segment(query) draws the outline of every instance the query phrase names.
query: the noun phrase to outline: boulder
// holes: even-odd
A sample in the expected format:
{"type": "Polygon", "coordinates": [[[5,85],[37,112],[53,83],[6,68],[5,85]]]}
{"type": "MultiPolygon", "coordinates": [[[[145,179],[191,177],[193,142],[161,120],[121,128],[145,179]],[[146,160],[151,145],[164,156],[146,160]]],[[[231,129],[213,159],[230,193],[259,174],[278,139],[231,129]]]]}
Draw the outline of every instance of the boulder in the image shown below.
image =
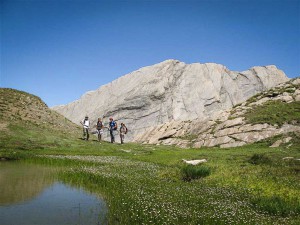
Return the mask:
{"type": "Polygon", "coordinates": [[[178,144],[178,140],[174,138],[167,138],[163,140],[159,143],[166,145],[174,145],[178,144]]]}
{"type": "Polygon", "coordinates": [[[220,145],[228,143],[232,141],[233,141],[233,139],[227,136],[222,136],[224,137],[219,137],[210,139],[206,139],[204,143],[204,146],[209,147],[217,146],[220,145]]]}
{"type": "Polygon", "coordinates": [[[275,96],[274,100],[279,100],[283,102],[289,103],[294,101],[293,97],[289,95],[281,95],[276,97],[275,96]]]}
{"type": "Polygon", "coordinates": [[[190,141],[186,140],[181,140],[179,139],[178,143],[176,145],[177,147],[184,148],[189,148],[190,144],[190,141]]]}
{"type": "Polygon", "coordinates": [[[283,158],[281,159],[283,160],[294,160],[294,157],[285,157],[283,158]]]}
{"type": "Polygon", "coordinates": [[[221,148],[226,148],[237,147],[242,146],[246,144],[246,142],[240,141],[235,141],[233,142],[232,142],[225,144],[220,145],[221,148]]]}
{"type": "Polygon", "coordinates": [[[181,160],[187,164],[194,165],[196,165],[205,163],[208,161],[206,159],[194,160],[187,160],[183,159],[181,160]]]}
{"type": "MultiPolygon", "coordinates": [[[[239,127],[239,132],[241,133],[256,131],[261,131],[265,129],[270,128],[271,126],[265,123],[266,124],[257,124],[253,125],[249,124],[242,126],[239,127]]],[[[236,133],[238,133],[237,131],[236,133]]]]}
{"type": "Polygon", "coordinates": [[[265,97],[255,102],[249,104],[250,106],[257,105],[261,105],[270,100],[271,100],[269,97],[265,97]]]}
{"type": "Polygon", "coordinates": [[[239,131],[238,127],[230,127],[232,128],[228,128],[221,130],[220,130],[216,132],[215,132],[214,136],[216,137],[227,136],[231,134],[239,133],[239,131]]]}
{"type": "Polygon", "coordinates": [[[205,141],[204,140],[200,140],[200,141],[195,142],[193,146],[195,148],[200,148],[205,145],[204,144],[205,141]]]}
{"type": "Polygon", "coordinates": [[[261,132],[256,131],[244,133],[242,133],[230,135],[230,137],[234,138],[247,143],[251,143],[259,141],[276,135],[281,133],[280,132],[279,130],[270,131],[266,130],[263,131],[259,131],[261,132]]]}
{"type": "Polygon", "coordinates": [[[188,128],[188,133],[193,134],[200,134],[205,132],[210,132],[212,127],[216,124],[216,122],[211,120],[196,120],[191,122],[189,127],[188,128]]]}
{"type": "Polygon", "coordinates": [[[279,147],[282,143],[283,141],[281,140],[277,140],[277,141],[273,143],[270,147],[279,147]]]}
{"type": "Polygon", "coordinates": [[[287,137],[281,140],[278,140],[271,145],[270,147],[279,147],[281,144],[291,142],[289,141],[293,139],[291,137],[287,137]]]}
{"type": "Polygon", "coordinates": [[[160,133],[161,134],[158,138],[158,140],[163,140],[171,137],[175,134],[176,134],[177,131],[174,129],[170,130],[168,130],[164,132],[160,133]]]}
{"type": "MultiPolygon", "coordinates": [[[[294,92],[293,96],[295,100],[296,101],[300,101],[300,90],[298,89],[294,92]]],[[[300,79],[299,78],[299,80],[300,80],[300,79]]]]}
{"type": "Polygon", "coordinates": [[[292,132],[300,132],[300,126],[298,126],[290,124],[285,124],[280,128],[279,129],[279,133],[283,133],[281,134],[292,132]]]}
{"type": "Polygon", "coordinates": [[[231,120],[228,120],[221,124],[217,125],[216,130],[220,130],[224,128],[228,128],[239,125],[245,124],[244,119],[243,117],[239,117],[231,120]]]}
{"type": "Polygon", "coordinates": [[[296,85],[300,85],[300,78],[298,78],[294,80],[293,79],[292,84],[296,85]]]}

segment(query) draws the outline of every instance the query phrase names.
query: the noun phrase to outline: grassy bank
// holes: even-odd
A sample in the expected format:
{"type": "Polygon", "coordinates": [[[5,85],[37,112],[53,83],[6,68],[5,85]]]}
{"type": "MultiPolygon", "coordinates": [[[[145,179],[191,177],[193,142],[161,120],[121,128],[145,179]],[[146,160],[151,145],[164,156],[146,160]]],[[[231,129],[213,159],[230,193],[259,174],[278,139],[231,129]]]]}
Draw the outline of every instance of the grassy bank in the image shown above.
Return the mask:
{"type": "Polygon", "coordinates": [[[32,127],[27,132],[27,128],[12,124],[8,126],[9,132],[2,132],[0,136],[1,140],[0,157],[10,159],[22,159],[32,163],[62,167],[59,177],[62,181],[74,185],[83,187],[96,194],[103,195],[109,207],[109,224],[299,224],[300,206],[300,165],[298,160],[281,160],[285,157],[300,158],[298,138],[294,137],[294,145],[277,148],[269,148],[268,141],[232,149],[207,148],[197,149],[181,149],[169,146],[161,146],[130,144],[123,145],[106,143],[99,144],[95,139],[87,142],[79,139],[75,136],[47,132],[37,127],[32,127]],[[209,161],[202,166],[196,166],[194,172],[193,167],[186,172],[182,159],[205,159],[209,161]],[[197,173],[204,170],[205,176],[191,176],[185,180],[187,174],[197,173]]]}
{"type": "MultiPolygon", "coordinates": [[[[60,166],[64,169],[59,176],[61,180],[72,185],[81,186],[104,197],[109,206],[109,224],[300,224],[300,185],[299,178],[300,164],[295,160],[287,161],[281,159],[287,156],[300,157],[297,147],[268,148],[266,142],[234,149],[180,149],[172,147],[130,144],[121,145],[91,141],[87,142],[75,139],[64,141],[56,146],[32,149],[22,149],[12,144],[9,149],[0,151],[1,157],[21,158],[31,162],[46,165],[60,166]],[[183,159],[205,159],[209,161],[203,166],[211,172],[205,176],[188,180],[184,179],[184,168],[183,159]]],[[[201,170],[202,165],[195,167],[201,170]]]]}

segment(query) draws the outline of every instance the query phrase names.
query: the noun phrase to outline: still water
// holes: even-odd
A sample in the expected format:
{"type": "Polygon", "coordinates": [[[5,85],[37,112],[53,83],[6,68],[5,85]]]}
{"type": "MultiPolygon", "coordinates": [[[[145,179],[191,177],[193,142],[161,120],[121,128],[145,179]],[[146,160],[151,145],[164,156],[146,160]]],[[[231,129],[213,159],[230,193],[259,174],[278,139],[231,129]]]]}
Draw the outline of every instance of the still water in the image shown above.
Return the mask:
{"type": "Polygon", "coordinates": [[[107,213],[107,208],[105,203],[102,199],[88,193],[81,189],[74,188],[56,181],[54,170],[46,167],[18,162],[0,162],[0,224],[3,225],[55,225],[91,225],[106,224],[105,217],[107,213]]]}

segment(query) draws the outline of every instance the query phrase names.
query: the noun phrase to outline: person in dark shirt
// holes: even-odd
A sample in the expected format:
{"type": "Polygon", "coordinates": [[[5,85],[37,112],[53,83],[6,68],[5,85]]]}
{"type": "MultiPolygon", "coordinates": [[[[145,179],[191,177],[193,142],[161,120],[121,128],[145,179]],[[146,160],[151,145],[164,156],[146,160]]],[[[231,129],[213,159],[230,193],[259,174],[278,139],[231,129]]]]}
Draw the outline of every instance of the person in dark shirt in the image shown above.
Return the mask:
{"type": "Polygon", "coordinates": [[[109,124],[109,128],[111,139],[111,143],[114,143],[115,142],[114,131],[117,130],[117,125],[116,120],[115,122],[111,116],[109,119],[110,120],[109,124]]]}
{"type": "Polygon", "coordinates": [[[104,126],[103,125],[101,118],[98,118],[97,124],[96,127],[98,135],[98,141],[101,142],[103,131],[104,126]]]}
{"type": "Polygon", "coordinates": [[[123,123],[121,123],[120,130],[120,135],[121,143],[122,145],[124,143],[125,133],[126,135],[128,130],[125,124],[123,123]]]}

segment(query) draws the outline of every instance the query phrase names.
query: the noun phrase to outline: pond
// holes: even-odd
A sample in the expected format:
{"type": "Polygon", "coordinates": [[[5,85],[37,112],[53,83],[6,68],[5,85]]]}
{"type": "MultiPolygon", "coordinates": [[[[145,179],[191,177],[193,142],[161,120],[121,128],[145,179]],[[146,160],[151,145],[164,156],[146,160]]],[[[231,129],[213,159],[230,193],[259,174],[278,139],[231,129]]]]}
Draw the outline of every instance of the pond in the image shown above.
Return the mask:
{"type": "Polygon", "coordinates": [[[81,189],[75,188],[59,182],[55,178],[55,172],[53,168],[19,162],[0,162],[0,215],[1,225],[11,225],[20,224],[25,225],[29,224],[46,225],[60,224],[93,225],[107,224],[106,220],[107,208],[105,202],[100,198],[94,195],[88,193],[81,189]]]}

